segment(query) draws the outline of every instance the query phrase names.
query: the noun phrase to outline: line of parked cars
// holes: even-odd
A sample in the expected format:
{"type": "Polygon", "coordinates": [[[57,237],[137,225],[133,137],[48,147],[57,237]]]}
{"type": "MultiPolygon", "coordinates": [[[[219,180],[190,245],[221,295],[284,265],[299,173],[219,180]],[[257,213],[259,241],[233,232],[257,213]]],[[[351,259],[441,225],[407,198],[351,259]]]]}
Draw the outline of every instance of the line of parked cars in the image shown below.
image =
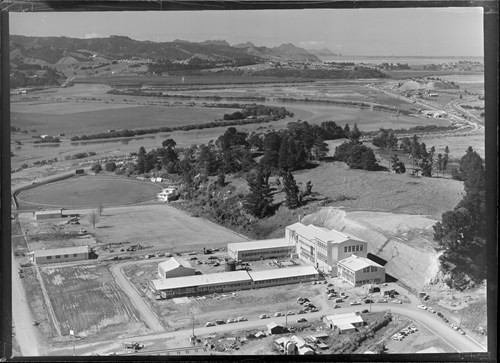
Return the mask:
{"type": "Polygon", "coordinates": [[[213,322],[207,322],[205,325],[205,327],[212,327],[218,325],[228,324],[233,323],[248,321],[248,319],[244,317],[239,317],[237,318],[230,318],[226,320],[228,321],[222,320],[216,320],[213,322]]]}
{"type": "Polygon", "coordinates": [[[390,338],[393,340],[400,341],[404,339],[404,337],[417,331],[419,330],[414,326],[410,326],[406,328],[395,334],[390,338]]]}

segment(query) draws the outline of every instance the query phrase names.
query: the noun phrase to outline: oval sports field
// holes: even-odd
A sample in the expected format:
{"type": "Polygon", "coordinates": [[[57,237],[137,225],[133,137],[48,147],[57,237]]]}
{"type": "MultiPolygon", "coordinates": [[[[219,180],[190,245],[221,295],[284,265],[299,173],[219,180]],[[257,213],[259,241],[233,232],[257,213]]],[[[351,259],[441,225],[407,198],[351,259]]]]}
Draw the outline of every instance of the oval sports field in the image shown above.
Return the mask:
{"type": "Polygon", "coordinates": [[[99,175],[86,175],[84,176],[77,176],[63,180],[41,185],[31,189],[20,192],[17,197],[19,204],[19,209],[31,209],[40,207],[89,208],[97,207],[100,203],[104,206],[110,206],[131,205],[156,200],[156,194],[162,190],[160,185],[145,181],[140,181],[123,177],[99,175]]]}

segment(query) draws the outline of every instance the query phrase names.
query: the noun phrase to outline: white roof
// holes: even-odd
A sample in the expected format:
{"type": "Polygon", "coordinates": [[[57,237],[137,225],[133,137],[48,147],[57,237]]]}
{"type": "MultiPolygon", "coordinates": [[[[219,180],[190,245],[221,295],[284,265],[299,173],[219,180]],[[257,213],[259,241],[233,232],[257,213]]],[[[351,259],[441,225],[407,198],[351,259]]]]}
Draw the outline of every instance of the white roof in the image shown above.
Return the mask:
{"type": "Polygon", "coordinates": [[[354,254],[338,262],[339,264],[344,266],[352,271],[358,271],[370,266],[378,267],[379,268],[384,268],[381,265],[367,258],[357,256],[354,254]]]}
{"type": "Polygon", "coordinates": [[[324,242],[329,242],[337,244],[344,242],[348,240],[352,240],[363,241],[357,237],[348,233],[328,229],[323,227],[319,227],[312,225],[305,225],[299,222],[286,227],[288,229],[294,231],[298,234],[310,240],[318,239],[324,242]]]}
{"type": "Polygon", "coordinates": [[[164,271],[170,271],[175,269],[181,267],[192,269],[194,269],[193,268],[190,263],[186,261],[181,259],[177,259],[173,257],[167,260],[160,263],[159,262],[159,267],[164,271]]]}
{"type": "Polygon", "coordinates": [[[284,238],[277,239],[272,239],[253,241],[234,243],[229,243],[227,247],[228,250],[237,251],[251,250],[272,249],[272,248],[289,247],[293,248],[296,246],[294,244],[290,244],[290,242],[284,238]]]}
{"type": "Polygon", "coordinates": [[[363,321],[362,317],[353,312],[349,312],[351,313],[338,314],[327,316],[326,315],[326,319],[330,321],[333,325],[338,326],[345,326],[345,324],[347,324],[362,323],[363,321]]]}
{"type": "Polygon", "coordinates": [[[88,253],[89,251],[89,247],[87,246],[75,246],[71,247],[68,247],[53,249],[37,250],[33,251],[35,257],[42,257],[60,255],[70,254],[81,253],[88,253]]]}
{"type": "Polygon", "coordinates": [[[248,271],[248,273],[253,280],[254,281],[258,281],[272,279],[283,278],[297,276],[302,276],[317,275],[318,271],[312,266],[297,266],[293,267],[281,268],[267,270],[257,271],[248,271]]]}
{"type": "Polygon", "coordinates": [[[61,210],[43,210],[41,211],[35,211],[35,215],[39,215],[56,214],[61,214],[61,210]]]}
{"type": "Polygon", "coordinates": [[[246,271],[233,271],[231,272],[215,273],[203,275],[186,276],[182,277],[177,277],[166,279],[160,279],[152,280],[151,283],[156,290],[162,290],[200,286],[205,286],[228,283],[241,282],[251,282],[251,278],[246,271]]]}

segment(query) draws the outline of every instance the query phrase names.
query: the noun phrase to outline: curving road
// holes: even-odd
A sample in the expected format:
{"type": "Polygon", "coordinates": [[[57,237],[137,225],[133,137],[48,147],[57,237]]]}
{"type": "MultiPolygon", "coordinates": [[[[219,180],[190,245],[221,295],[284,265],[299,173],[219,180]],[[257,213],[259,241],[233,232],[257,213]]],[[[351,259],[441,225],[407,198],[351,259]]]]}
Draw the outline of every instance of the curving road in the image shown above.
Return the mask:
{"type": "MultiPolygon", "coordinates": [[[[160,322],[157,317],[136,289],[123,273],[123,267],[129,264],[137,264],[137,261],[131,261],[114,265],[110,269],[110,270],[117,283],[130,300],[132,304],[139,312],[141,318],[150,329],[154,331],[164,331],[164,327],[160,322]]],[[[149,262],[148,260],[144,262],[149,262]]]]}
{"type": "MultiPolygon", "coordinates": [[[[468,352],[484,352],[488,350],[469,337],[460,334],[439,319],[436,315],[412,305],[387,303],[383,304],[372,304],[371,309],[374,313],[389,310],[396,314],[403,315],[421,324],[430,331],[435,334],[457,352],[463,353],[468,352]]],[[[256,329],[266,329],[266,324],[272,321],[282,325],[289,324],[294,324],[299,317],[304,317],[310,321],[318,319],[323,315],[327,315],[357,311],[367,308],[366,304],[361,306],[348,306],[338,309],[331,309],[297,316],[281,317],[274,317],[264,320],[253,318],[248,321],[231,324],[220,325],[213,327],[195,327],[195,335],[200,336],[216,333],[256,329]]],[[[140,351],[140,355],[147,355],[149,351],[188,346],[189,338],[193,332],[192,328],[173,332],[167,332],[127,338],[127,341],[136,341],[144,344],[145,348],[140,351]]],[[[90,344],[83,344],[76,347],[77,355],[104,354],[114,352],[122,354],[127,352],[121,346],[120,342],[112,341],[90,344]]],[[[71,354],[71,348],[60,348],[52,352],[58,355],[66,355],[71,354]]]]}

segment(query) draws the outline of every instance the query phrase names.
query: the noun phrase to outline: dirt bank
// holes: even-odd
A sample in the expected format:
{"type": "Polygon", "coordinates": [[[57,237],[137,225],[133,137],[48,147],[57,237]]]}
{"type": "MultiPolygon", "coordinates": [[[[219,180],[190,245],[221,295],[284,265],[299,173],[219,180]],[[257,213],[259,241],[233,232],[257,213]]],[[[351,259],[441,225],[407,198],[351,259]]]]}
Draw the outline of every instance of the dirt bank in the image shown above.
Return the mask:
{"type": "Polygon", "coordinates": [[[324,208],[318,212],[303,218],[303,223],[315,225],[350,233],[368,242],[368,252],[373,254],[387,261],[385,267],[388,274],[396,278],[402,283],[416,290],[420,290],[425,286],[434,281],[439,271],[438,253],[434,248],[432,237],[433,232],[432,227],[436,221],[426,217],[417,215],[385,213],[381,212],[366,212],[362,211],[348,212],[335,208],[324,208]]]}

